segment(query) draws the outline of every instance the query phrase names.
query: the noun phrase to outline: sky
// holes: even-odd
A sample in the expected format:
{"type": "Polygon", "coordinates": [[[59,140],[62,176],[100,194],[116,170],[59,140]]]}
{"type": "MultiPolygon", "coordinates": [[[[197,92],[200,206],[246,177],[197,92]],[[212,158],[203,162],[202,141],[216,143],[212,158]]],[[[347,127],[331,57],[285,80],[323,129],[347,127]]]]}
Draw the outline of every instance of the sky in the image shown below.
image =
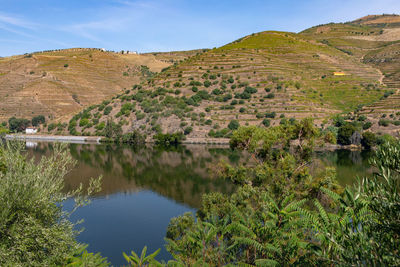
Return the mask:
{"type": "Polygon", "coordinates": [[[79,47],[91,47],[117,51],[124,50],[143,52],[188,50],[193,49],[218,47],[252,33],[268,30],[298,32],[310,27],[331,22],[347,22],[371,14],[400,14],[400,0],[205,0],[62,0],[0,0],[0,57],[46,50],[79,47]]]}

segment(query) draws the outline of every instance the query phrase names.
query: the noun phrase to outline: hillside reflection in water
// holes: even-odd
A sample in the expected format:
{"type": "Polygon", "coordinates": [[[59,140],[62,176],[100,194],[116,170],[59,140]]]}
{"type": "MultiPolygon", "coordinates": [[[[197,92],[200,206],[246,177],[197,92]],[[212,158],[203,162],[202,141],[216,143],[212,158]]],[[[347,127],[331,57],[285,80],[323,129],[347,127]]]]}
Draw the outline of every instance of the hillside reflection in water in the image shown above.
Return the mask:
{"type": "MultiPolygon", "coordinates": [[[[116,266],[126,264],[121,253],[133,250],[139,253],[146,244],[150,252],[162,247],[158,259],[169,260],[170,256],[163,246],[166,229],[171,218],[182,214],[187,211],[194,212],[200,207],[202,195],[209,192],[219,192],[227,194],[234,192],[234,185],[226,180],[215,178],[212,174],[214,165],[222,160],[234,165],[248,163],[248,157],[244,154],[225,147],[197,145],[190,145],[167,149],[154,147],[134,148],[128,146],[106,145],[91,145],[69,144],[68,149],[72,157],[77,161],[77,165],[65,178],[65,191],[73,190],[82,183],[87,186],[90,178],[102,176],[102,190],[92,198],[92,203],[88,206],[82,208],[73,214],[72,220],[84,219],[84,223],[79,226],[86,228],[78,237],[79,241],[89,244],[89,251],[100,252],[105,256],[116,266]]],[[[330,166],[335,167],[338,174],[338,179],[341,184],[351,184],[356,176],[368,175],[371,171],[368,165],[369,154],[347,151],[317,153],[315,162],[312,166],[312,173],[317,173],[321,166],[330,166]]],[[[29,145],[28,151],[36,157],[44,155],[50,155],[53,147],[53,143],[39,143],[35,146],[29,145]]],[[[74,203],[70,200],[65,203],[66,209],[70,209],[74,203]]]]}

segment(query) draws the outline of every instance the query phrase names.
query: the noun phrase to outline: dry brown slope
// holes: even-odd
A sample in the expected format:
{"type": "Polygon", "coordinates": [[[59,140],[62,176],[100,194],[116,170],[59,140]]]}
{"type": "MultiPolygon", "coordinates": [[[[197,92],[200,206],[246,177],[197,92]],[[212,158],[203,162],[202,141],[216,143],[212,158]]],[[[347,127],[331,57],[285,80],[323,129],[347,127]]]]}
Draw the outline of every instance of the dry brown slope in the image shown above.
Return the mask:
{"type": "Polygon", "coordinates": [[[45,115],[51,118],[59,118],[78,111],[86,106],[97,103],[140,81],[142,76],[140,65],[147,65],[151,71],[159,71],[171,64],[163,62],[150,55],[122,55],[103,51],[96,49],[68,49],[57,51],[38,53],[30,55],[9,57],[0,59],[0,120],[5,120],[13,116],[28,118],[38,115],[45,115]]]}

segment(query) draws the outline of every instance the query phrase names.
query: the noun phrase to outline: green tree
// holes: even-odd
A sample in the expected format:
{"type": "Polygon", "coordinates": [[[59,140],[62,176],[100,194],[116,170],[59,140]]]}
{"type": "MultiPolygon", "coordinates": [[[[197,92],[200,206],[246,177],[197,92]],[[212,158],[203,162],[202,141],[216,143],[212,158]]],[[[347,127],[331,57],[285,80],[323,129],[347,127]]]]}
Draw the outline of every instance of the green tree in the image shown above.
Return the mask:
{"type": "Polygon", "coordinates": [[[337,142],[342,145],[350,145],[351,143],[350,139],[353,134],[356,130],[355,126],[349,123],[346,123],[341,126],[340,127],[338,131],[337,142]]]}
{"type": "MultiPolygon", "coordinates": [[[[74,228],[76,226],[68,220],[71,212],[63,211],[63,203],[67,198],[74,197],[76,205],[74,209],[88,203],[88,198],[84,196],[82,188],[65,194],[64,187],[64,176],[75,163],[67,152],[64,146],[56,145],[51,156],[41,158],[39,162],[35,162],[34,159],[28,159],[26,153],[22,153],[23,143],[8,143],[0,148],[0,199],[0,266],[63,266],[76,257],[80,259],[85,248],[74,239],[78,233],[74,228]]],[[[91,180],[87,194],[89,195],[98,190],[100,185],[100,180],[91,180]]],[[[93,259],[94,255],[84,255],[93,259]]]]}
{"type": "Polygon", "coordinates": [[[228,128],[231,130],[235,130],[239,128],[239,126],[240,126],[238,121],[237,120],[233,120],[228,124],[228,128]]]}
{"type": "Polygon", "coordinates": [[[29,120],[21,118],[11,117],[8,122],[9,128],[11,132],[21,132],[23,131],[29,126],[30,122],[29,120]]]}
{"type": "Polygon", "coordinates": [[[45,117],[42,115],[37,116],[33,117],[31,122],[33,126],[39,126],[40,124],[44,124],[45,122],[45,117]]]}
{"type": "Polygon", "coordinates": [[[376,135],[374,133],[370,132],[364,132],[362,135],[361,145],[366,149],[370,149],[376,145],[377,141],[376,135]]]}

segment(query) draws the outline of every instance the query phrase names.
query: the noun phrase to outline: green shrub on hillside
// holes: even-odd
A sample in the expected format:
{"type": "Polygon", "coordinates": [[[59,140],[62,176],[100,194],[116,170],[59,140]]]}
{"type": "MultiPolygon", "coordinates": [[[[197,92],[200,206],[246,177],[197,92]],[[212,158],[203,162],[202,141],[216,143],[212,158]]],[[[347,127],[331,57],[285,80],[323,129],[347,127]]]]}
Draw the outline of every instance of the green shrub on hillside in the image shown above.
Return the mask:
{"type": "Polygon", "coordinates": [[[112,106],[106,106],[103,113],[105,115],[109,115],[110,114],[112,110],[112,106]]]}
{"type": "Polygon", "coordinates": [[[232,120],[228,125],[228,127],[230,130],[234,130],[238,129],[240,125],[238,121],[237,120],[232,120]]]}

